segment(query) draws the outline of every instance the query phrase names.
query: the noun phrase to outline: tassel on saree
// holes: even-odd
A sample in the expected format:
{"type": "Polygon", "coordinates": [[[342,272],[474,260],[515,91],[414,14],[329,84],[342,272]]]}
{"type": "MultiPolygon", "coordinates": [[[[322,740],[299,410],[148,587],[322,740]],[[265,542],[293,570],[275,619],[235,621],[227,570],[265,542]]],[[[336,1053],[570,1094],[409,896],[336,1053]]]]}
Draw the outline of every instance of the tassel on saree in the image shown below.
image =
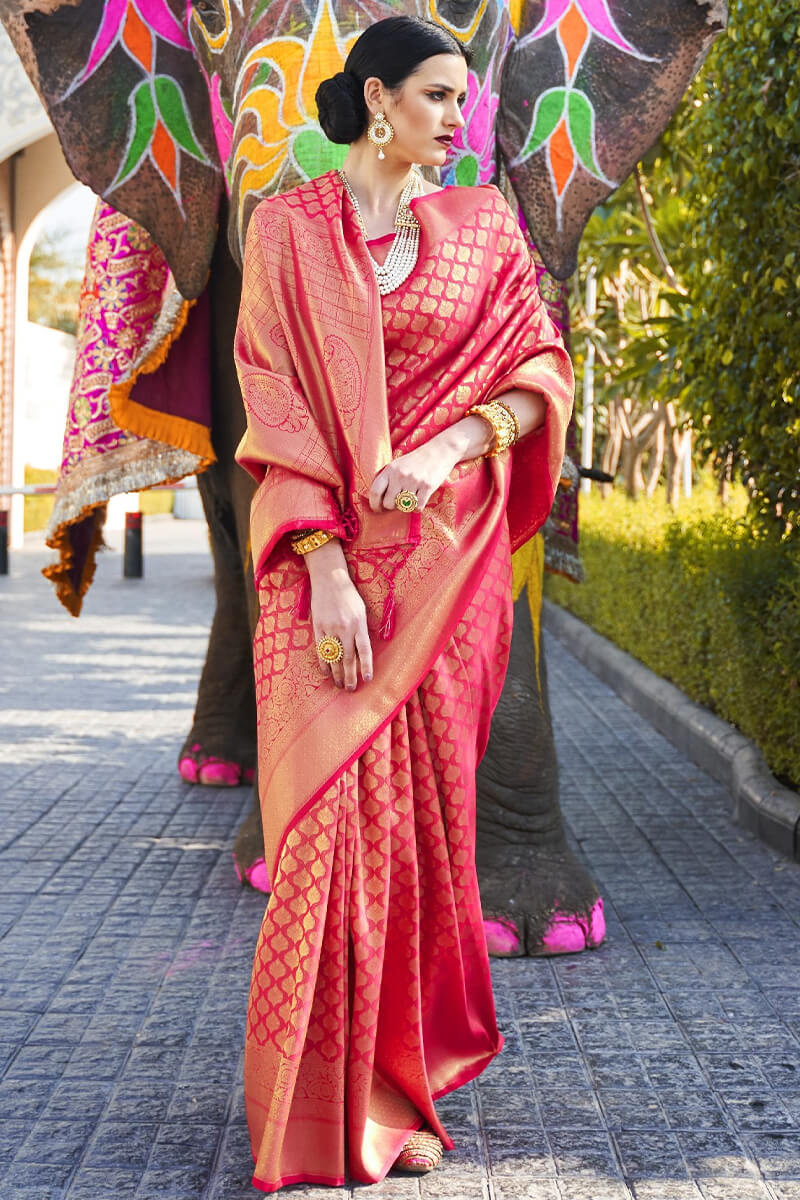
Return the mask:
{"type": "Polygon", "coordinates": [[[394,634],[396,606],[393,581],[389,584],[389,590],[385,599],[381,623],[378,630],[379,634],[383,640],[390,640],[394,634]]]}
{"type": "Polygon", "coordinates": [[[357,536],[359,524],[357,515],[353,506],[351,504],[342,514],[342,523],[346,539],[351,540],[357,536]]]}

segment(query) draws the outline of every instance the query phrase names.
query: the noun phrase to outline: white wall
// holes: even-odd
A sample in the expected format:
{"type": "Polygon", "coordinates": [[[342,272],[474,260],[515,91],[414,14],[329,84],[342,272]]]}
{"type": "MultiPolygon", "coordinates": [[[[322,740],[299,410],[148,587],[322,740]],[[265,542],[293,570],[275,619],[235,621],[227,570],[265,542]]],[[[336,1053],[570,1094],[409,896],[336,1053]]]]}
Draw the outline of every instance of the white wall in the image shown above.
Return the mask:
{"type": "Polygon", "coordinates": [[[71,379],[75,353],[75,336],[27,321],[21,327],[22,345],[18,346],[17,365],[22,398],[15,429],[15,442],[19,441],[19,455],[24,465],[56,470],[60,467],[71,379]]]}

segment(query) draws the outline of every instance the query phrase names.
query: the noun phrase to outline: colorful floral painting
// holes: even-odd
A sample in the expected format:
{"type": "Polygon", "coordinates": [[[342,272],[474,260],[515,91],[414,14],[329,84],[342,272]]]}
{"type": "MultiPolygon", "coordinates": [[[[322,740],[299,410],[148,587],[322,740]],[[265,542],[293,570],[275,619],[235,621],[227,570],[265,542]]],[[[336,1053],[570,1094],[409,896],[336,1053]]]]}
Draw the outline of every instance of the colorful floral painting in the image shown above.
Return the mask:
{"type": "Polygon", "coordinates": [[[579,166],[612,189],[620,182],[608,178],[600,165],[596,141],[596,115],[593,100],[578,83],[579,70],[593,37],[599,38],[618,49],[643,61],[655,61],[636,49],[620,32],[611,13],[608,0],[546,0],[544,15],[536,27],[517,42],[517,50],[550,36],[556,39],[563,65],[563,84],[545,90],[535,97],[528,134],[520,151],[510,165],[515,167],[541,151],[545,156],[556,204],[557,224],[560,229],[562,200],[579,166]]]}
{"type": "Polygon", "coordinates": [[[92,78],[116,48],[120,47],[142,72],[143,78],[129,96],[130,129],[123,158],[116,175],[106,191],[107,198],[138,171],[146,160],[155,168],[182,211],[180,180],[181,151],[207,165],[209,160],[194,131],[190,110],[180,83],[174,77],[157,71],[157,48],[159,40],[190,52],[192,48],[185,29],[164,0],[111,0],[103,6],[103,16],[85,67],[73,80],[64,95],[65,100],[92,78]]]}

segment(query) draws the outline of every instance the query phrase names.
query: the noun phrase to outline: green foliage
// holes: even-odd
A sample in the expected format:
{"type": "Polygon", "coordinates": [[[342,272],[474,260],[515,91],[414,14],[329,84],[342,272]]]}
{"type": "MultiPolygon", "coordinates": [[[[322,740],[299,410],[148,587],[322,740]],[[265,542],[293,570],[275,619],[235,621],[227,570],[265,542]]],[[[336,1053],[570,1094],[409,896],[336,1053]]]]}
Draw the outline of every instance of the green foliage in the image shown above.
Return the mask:
{"type": "Polygon", "coordinates": [[[760,0],[731,0],[729,28],[714,44],[703,69],[664,138],[643,163],[648,212],[663,255],[655,253],[632,178],[591,219],[582,243],[582,264],[573,304],[578,358],[583,358],[587,336],[598,346],[600,434],[610,403],[631,397],[635,404],[674,401],[681,420],[692,420],[698,453],[721,468],[728,462],[748,486],[753,519],[791,539],[800,537],[800,254],[796,233],[800,222],[800,6],[797,0],[765,9],[760,0]],[[583,286],[590,261],[599,275],[597,319],[588,323],[582,308],[583,286]]]}
{"type": "Polygon", "coordinates": [[[695,166],[686,197],[693,219],[689,228],[692,250],[683,277],[689,292],[677,348],[682,360],[682,397],[701,429],[707,451],[730,451],[752,492],[754,514],[761,520],[791,523],[796,538],[800,521],[800,252],[797,234],[800,218],[800,5],[795,1],[764,7],[760,0],[731,0],[729,30],[716,43],[672,140],[695,166]]]}
{"type": "Polygon", "coordinates": [[[596,493],[581,499],[581,550],[587,581],[580,588],[558,577],[547,578],[546,594],[689,695],[737,727],[760,746],[772,770],[797,788],[800,784],[800,558],[795,546],[761,531],[746,516],[747,496],[739,488],[727,510],[720,510],[710,485],[684,504],[678,516],[668,508],[661,493],[646,501],[633,502],[618,493],[603,501],[596,493]]]}
{"type": "Polygon", "coordinates": [[[34,247],[30,257],[28,319],[36,323],[74,335],[77,331],[77,326],[82,275],[82,263],[73,262],[63,254],[59,244],[65,236],[64,231],[56,231],[50,235],[41,237],[34,247]]]}

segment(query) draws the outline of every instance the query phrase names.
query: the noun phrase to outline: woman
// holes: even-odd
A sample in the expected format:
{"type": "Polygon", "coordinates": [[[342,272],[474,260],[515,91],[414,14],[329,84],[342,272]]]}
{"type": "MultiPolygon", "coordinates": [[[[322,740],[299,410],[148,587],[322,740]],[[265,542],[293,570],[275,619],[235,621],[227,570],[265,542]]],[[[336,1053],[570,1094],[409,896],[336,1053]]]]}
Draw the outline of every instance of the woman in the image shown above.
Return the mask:
{"type": "Polygon", "coordinates": [[[257,1186],[266,1192],[294,1182],[379,1181],[393,1165],[426,1171],[453,1145],[435,1113],[434,1099],[474,1078],[500,1050],[474,863],[474,776],[505,674],[511,629],[511,549],[528,539],[546,518],[558,478],[573,392],[570,361],[541,304],[528,252],[508,204],[494,186],[439,189],[423,181],[413,164],[443,165],[466,93],[469,53],[439,25],[399,16],[373,24],[354,44],[343,71],[317,91],[320,124],[331,141],[350,144],[344,167],[259,204],[249,223],[235,352],[249,423],[236,457],[259,481],[251,512],[252,551],[261,610],[254,646],[259,722],[259,772],[266,850],[274,886],[255,953],[247,1024],[245,1090],[257,1186]]]}

